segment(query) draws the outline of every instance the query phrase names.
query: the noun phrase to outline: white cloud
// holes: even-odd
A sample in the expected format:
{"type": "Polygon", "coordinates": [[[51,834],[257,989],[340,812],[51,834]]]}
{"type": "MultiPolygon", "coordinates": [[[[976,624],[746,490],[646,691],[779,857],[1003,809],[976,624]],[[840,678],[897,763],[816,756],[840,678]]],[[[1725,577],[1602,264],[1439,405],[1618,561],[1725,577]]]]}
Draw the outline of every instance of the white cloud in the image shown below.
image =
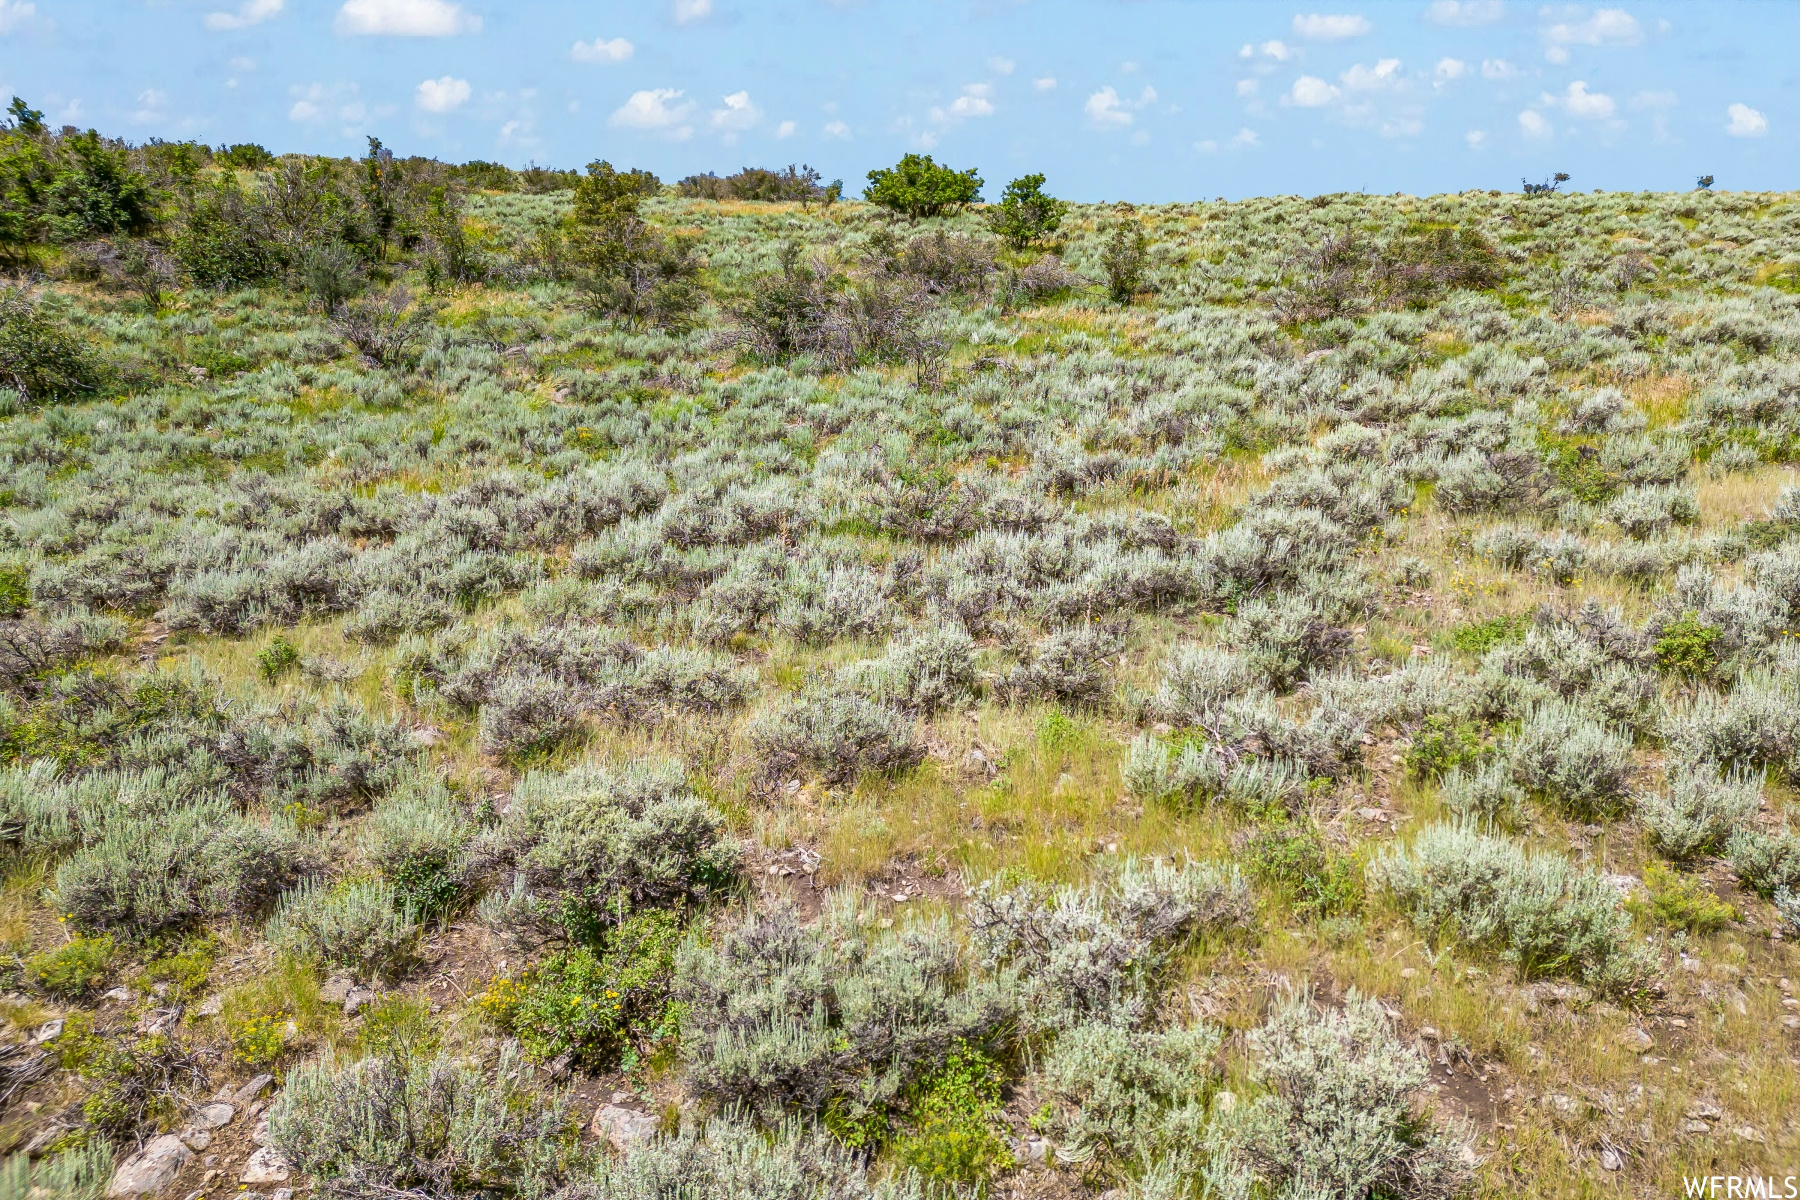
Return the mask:
{"type": "Polygon", "coordinates": [[[1155,101],[1156,94],[1153,88],[1145,87],[1135,102],[1120,97],[1115,88],[1109,85],[1091,94],[1084,107],[1089,120],[1097,126],[1105,128],[1120,128],[1131,125],[1134,119],[1133,110],[1141,110],[1155,101]]]}
{"type": "Polygon", "coordinates": [[[712,0],[675,0],[673,14],[677,23],[686,24],[701,20],[709,16],[712,11],[712,0]]]}
{"type": "Polygon", "coordinates": [[[848,140],[851,136],[851,131],[849,126],[841,120],[834,120],[827,123],[822,129],[823,135],[829,138],[841,140],[848,140]]]}
{"type": "Polygon", "coordinates": [[[253,58],[239,56],[229,60],[228,65],[231,70],[238,73],[250,73],[256,69],[257,63],[253,58]]]}
{"type": "Polygon", "coordinates": [[[1016,68],[1015,62],[1011,59],[1000,56],[993,56],[988,61],[989,68],[1001,76],[1010,76],[1016,68]]]}
{"type": "Polygon", "coordinates": [[[235,12],[212,12],[205,15],[203,23],[208,30],[227,31],[247,28],[271,19],[283,12],[285,0],[244,0],[235,12]]]}
{"type": "Polygon", "coordinates": [[[571,48],[571,57],[574,61],[588,63],[621,63],[631,58],[636,50],[632,42],[622,37],[603,39],[598,37],[588,42],[576,41],[571,48]]]}
{"type": "Polygon", "coordinates": [[[146,123],[160,121],[166,119],[167,94],[157,89],[147,89],[137,96],[137,107],[130,118],[136,123],[146,123]]]}
{"type": "Polygon", "coordinates": [[[10,33],[14,28],[31,20],[35,14],[35,5],[27,0],[0,0],[0,34],[10,33]]]}
{"type": "Polygon", "coordinates": [[[1339,89],[1322,79],[1307,75],[1301,75],[1293,84],[1285,101],[1299,107],[1320,107],[1330,104],[1339,94],[1339,89]]]}
{"type": "Polygon", "coordinates": [[[1465,143],[1471,148],[1478,149],[1485,145],[1488,136],[1486,132],[1481,130],[1468,130],[1464,136],[1465,143]]]}
{"type": "Polygon", "coordinates": [[[966,85],[962,94],[946,109],[932,109],[932,118],[937,121],[956,120],[992,116],[996,110],[991,100],[992,87],[984,82],[966,85]]]}
{"type": "Polygon", "coordinates": [[[778,139],[784,140],[793,136],[797,133],[797,124],[792,120],[783,120],[777,127],[775,135],[778,139]]]}
{"type": "Polygon", "coordinates": [[[1238,81],[1235,88],[1237,97],[1250,97],[1256,95],[1259,89],[1258,80],[1246,78],[1238,81]]]}
{"type": "Polygon", "coordinates": [[[1588,119],[1606,119],[1615,115],[1616,105],[1612,97],[1603,93],[1589,92],[1587,82],[1578,80],[1570,83],[1562,103],[1573,116],[1588,119]]]}
{"type": "Polygon", "coordinates": [[[1058,83],[1056,78],[1052,76],[1045,76],[1034,79],[1032,83],[1033,89],[1042,92],[1053,90],[1057,87],[1058,83]]]}
{"type": "Polygon", "coordinates": [[[1554,63],[1566,62],[1568,58],[1567,47],[1573,45],[1600,46],[1604,45],[1631,46],[1642,41],[1642,29],[1635,17],[1621,8],[1605,8],[1599,10],[1586,20],[1573,22],[1562,22],[1548,26],[1542,33],[1549,45],[1545,56],[1554,63]]]}
{"type": "Polygon", "coordinates": [[[1504,5],[1501,0],[1435,0],[1427,8],[1425,18],[1430,23],[1442,26],[1469,27],[1499,22],[1504,16],[1504,5]]]}
{"type": "Polygon", "coordinates": [[[472,93],[471,84],[466,80],[446,75],[439,78],[422,81],[415,90],[415,102],[418,108],[426,112],[441,113],[452,112],[468,101],[472,93]]]}
{"type": "Polygon", "coordinates": [[[1395,58],[1380,59],[1372,69],[1357,63],[1340,75],[1340,80],[1347,88],[1357,91],[1377,91],[1389,89],[1399,81],[1400,60],[1395,58]]]}
{"type": "Polygon", "coordinates": [[[1555,132],[1548,120],[1535,110],[1525,110],[1520,112],[1517,119],[1521,132],[1526,136],[1532,138],[1548,138],[1555,132]]]}
{"type": "Polygon", "coordinates": [[[762,120],[763,112],[751,99],[747,91],[741,91],[722,97],[723,107],[710,113],[710,124],[713,129],[729,136],[754,128],[762,120]]]}
{"type": "Polygon", "coordinates": [[[1469,69],[1466,63],[1452,57],[1443,57],[1436,65],[1434,69],[1434,75],[1437,80],[1445,82],[1453,81],[1464,77],[1469,69]]]}
{"type": "Polygon", "coordinates": [[[674,140],[685,140],[693,134],[691,120],[695,104],[684,99],[682,90],[662,88],[635,91],[623,105],[608,117],[610,127],[654,134],[674,140]]]}
{"type": "Polygon", "coordinates": [[[1271,39],[1261,44],[1259,51],[1263,56],[1284,62],[1295,56],[1296,51],[1278,39],[1271,39]]]}
{"type": "Polygon", "coordinates": [[[1341,40],[1365,35],[1371,32],[1373,27],[1367,18],[1359,14],[1355,15],[1298,14],[1293,18],[1292,27],[1296,35],[1307,40],[1328,41],[1341,40]]]}
{"type": "Polygon", "coordinates": [[[1254,130],[1247,127],[1240,129],[1230,141],[1230,146],[1246,148],[1255,146],[1260,143],[1259,134],[1254,130]]]}
{"type": "Polygon", "coordinates": [[[1759,137],[1766,134],[1768,125],[1765,115],[1760,111],[1742,103],[1732,103],[1727,110],[1729,121],[1725,130],[1730,136],[1742,138],[1759,137]]]}
{"type": "Polygon", "coordinates": [[[335,118],[349,122],[361,120],[366,113],[366,107],[357,99],[358,87],[354,84],[338,84],[329,86],[318,83],[290,87],[290,94],[296,98],[288,112],[289,119],[296,122],[311,123],[335,118]]]}
{"type": "Polygon", "coordinates": [[[1481,65],[1481,73],[1483,78],[1491,80],[1502,80],[1514,78],[1518,73],[1517,68],[1505,59],[1484,59],[1481,65]]]}
{"type": "Polygon", "coordinates": [[[480,17],[464,13],[460,5],[446,0],[346,0],[335,19],[334,28],[339,35],[381,35],[435,37],[481,32],[482,24],[480,17]]]}

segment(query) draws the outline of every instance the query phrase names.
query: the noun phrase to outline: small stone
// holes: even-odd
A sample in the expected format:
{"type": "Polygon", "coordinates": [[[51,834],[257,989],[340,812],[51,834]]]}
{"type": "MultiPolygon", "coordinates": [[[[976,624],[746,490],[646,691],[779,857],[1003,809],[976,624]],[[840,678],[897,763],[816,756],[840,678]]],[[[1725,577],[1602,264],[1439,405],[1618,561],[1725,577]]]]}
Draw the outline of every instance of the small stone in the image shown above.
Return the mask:
{"type": "Polygon", "coordinates": [[[1386,820],[1386,812],[1380,809],[1369,807],[1364,807],[1357,810],[1359,817],[1368,822],[1379,822],[1386,820]]]}
{"type": "Polygon", "coordinates": [[[1682,1128],[1684,1132],[1690,1133],[1701,1134],[1709,1132],[1710,1128],[1704,1121],[1694,1120],[1684,1121],[1682,1128]]]}
{"type": "Polygon", "coordinates": [[[210,1130],[203,1128],[189,1128],[184,1130],[178,1135],[186,1146],[197,1153],[205,1151],[210,1145],[212,1138],[212,1134],[210,1130]]]}
{"type": "Polygon", "coordinates": [[[1623,1161],[1616,1151],[1606,1147],[1600,1154],[1600,1164],[1603,1169],[1610,1172],[1619,1171],[1623,1166],[1623,1161]]]}
{"type": "Polygon", "coordinates": [[[1026,1157],[1028,1161],[1041,1164],[1048,1160],[1050,1148],[1050,1143],[1043,1138],[1031,1138],[1026,1141],[1024,1145],[1026,1157]]]}
{"type": "Polygon", "coordinates": [[[276,1188],[271,1195],[271,1200],[293,1200],[294,1192],[294,1188],[276,1188]]]}
{"type": "Polygon", "coordinates": [[[892,901],[896,903],[906,903],[910,898],[908,894],[904,892],[899,892],[891,896],[892,901]]]}
{"type": "Polygon", "coordinates": [[[211,1017],[219,1015],[222,1011],[223,995],[214,995],[206,998],[193,1010],[196,1017],[211,1017]]]}
{"type": "Polygon", "coordinates": [[[1780,1020],[1783,1026],[1789,1028],[1800,1028],[1800,1016],[1785,1016],[1780,1020]]]}
{"type": "Polygon", "coordinates": [[[1434,1041],[1439,1040],[1440,1036],[1439,1032],[1435,1027],[1427,1026],[1422,1026],[1419,1031],[1422,1037],[1434,1041]]]}
{"type": "Polygon", "coordinates": [[[32,1041],[39,1044],[49,1041],[61,1035],[65,1026],[65,1021],[59,1018],[50,1021],[39,1027],[33,1035],[32,1041]]]}
{"type": "Polygon", "coordinates": [[[129,989],[122,987],[116,987],[104,993],[101,997],[102,1001],[121,1003],[129,1002],[132,998],[132,994],[129,989]]]}
{"type": "Polygon", "coordinates": [[[256,1124],[252,1133],[252,1140],[254,1144],[263,1147],[272,1146],[272,1138],[269,1131],[269,1120],[265,1114],[256,1124]]]}
{"type": "Polygon", "coordinates": [[[1699,1104],[1689,1108],[1685,1114],[1688,1118],[1709,1121],[1716,1121],[1722,1118],[1724,1112],[1716,1106],[1708,1104],[1699,1104]]]}
{"type": "Polygon", "coordinates": [[[1411,979],[1417,976],[1418,973],[1416,969],[1408,967],[1400,970],[1400,977],[1403,979],[1411,979]]]}
{"type": "Polygon", "coordinates": [[[1687,1023],[1685,1019],[1679,1018],[1674,1018],[1669,1021],[1671,1027],[1678,1029],[1687,1029],[1687,1023]]]}
{"type": "Polygon", "coordinates": [[[172,1181],[193,1157],[192,1152],[175,1135],[163,1135],[152,1140],[125,1160],[115,1173],[106,1195],[116,1200],[153,1195],[172,1181]]]}
{"type": "Polygon", "coordinates": [[[221,1128],[232,1120],[236,1114],[234,1106],[228,1103],[213,1103],[200,1108],[194,1115],[195,1126],[210,1129],[221,1128]]]}
{"type": "Polygon", "coordinates": [[[233,1093],[231,1102],[237,1106],[245,1106],[263,1096],[274,1084],[274,1075],[265,1073],[254,1077],[233,1093]]]}
{"type": "Polygon", "coordinates": [[[1618,1039],[1620,1043],[1641,1050],[1647,1050],[1653,1046],[1654,1040],[1649,1034],[1640,1028],[1632,1027],[1621,1033],[1618,1039]]]}
{"type": "Polygon", "coordinates": [[[335,1004],[342,1004],[356,986],[355,979],[347,974],[336,974],[327,979],[320,987],[319,996],[322,1001],[335,1004]]]}
{"type": "Polygon", "coordinates": [[[240,1183],[253,1184],[279,1183],[287,1181],[291,1174],[291,1169],[286,1159],[275,1148],[264,1146],[251,1154],[239,1178],[240,1183]]]}
{"type": "Polygon", "coordinates": [[[1746,1126],[1741,1126],[1734,1129],[1735,1136],[1745,1141],[1759,1142],[1762,1140],[1761,1136],[1754,1128],[1746,1126]]]}
{"type": "Polygon", "coordinates": [[[609,1104],[597,1109],[591,1128],[595,1137],[604,1137],[615,1151],[623,1151],[629,1146],[645,1140],[654,1135],[661,1122],[656,1115],[609,1104]]]}
{"type": "Polygon", "coordinates": [[[343,1002],[343,1013],[345,1017],[353,1017],[377,998],[376,993],[369,989],[355,988],[347,995],[343,1002]]]}
{"type": "Polygon", "coordinates": [[[217,1180],[221,1175],[220,1171],[215,1169],[206,1171],[202,1178],[202,1187],[209,1186],[217,1180]]]}
{"type": "Polygon", "coordinates": [[[443,745],[447,739],[445,734],[440,730],[429,726],[414,729],[410,735],[410,739],[416,745],[428,748],[443,745]]]}

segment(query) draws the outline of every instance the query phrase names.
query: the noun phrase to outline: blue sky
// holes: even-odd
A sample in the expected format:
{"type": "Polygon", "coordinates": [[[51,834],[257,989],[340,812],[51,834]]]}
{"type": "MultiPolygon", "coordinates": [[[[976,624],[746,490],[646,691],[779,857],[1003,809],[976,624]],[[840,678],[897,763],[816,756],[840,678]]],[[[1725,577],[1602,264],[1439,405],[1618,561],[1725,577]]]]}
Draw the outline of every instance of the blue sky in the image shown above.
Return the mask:
{"type": "Polygon", "coordinates": [[[805,161],[859,189],[866,172],[914,149],[983,173],[991,197],[1011,176],[1041,170],[1055,193],[1079,200],[1161,201],[1346,190],[1427,192],[1510,187],[1564,169],[1576,188],[1682,189],[1707,172],[1725,189],[1792,189],[1800,156],[1800,5],[1784,0],[1571,6],[1485,0],[1298,5],[1213,0],[637,0],[632,4],[414,0],[0,0],[0,89],[21,94],[53,119],[128,137],[260,142],[273,150],[357,154],[371,132],[399,152],[575,167],[599,156],[676,178],[692,172],[805,161]]]}

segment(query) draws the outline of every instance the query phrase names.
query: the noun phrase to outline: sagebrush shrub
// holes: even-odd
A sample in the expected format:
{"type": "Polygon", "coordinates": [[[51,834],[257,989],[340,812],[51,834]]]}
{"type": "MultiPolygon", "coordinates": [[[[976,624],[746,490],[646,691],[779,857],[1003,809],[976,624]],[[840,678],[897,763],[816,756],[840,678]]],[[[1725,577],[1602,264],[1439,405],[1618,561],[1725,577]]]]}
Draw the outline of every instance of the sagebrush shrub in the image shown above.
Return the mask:
{"type": "Polygon", "coordinates": [[[409,965],[422,928],[419,916],[394,886],[384,879],[356,879],[335,884],[312,878],[284,895],[265,929],[265,937],[276,950],[298,959],[352,969],[365,979],[392,977],[409,965]]]}
{"type": "Polygon", "coordinates": [[[1800,892],[1800,836],[1784,827],[1775,833],[1755,828],[1741,828],[1730,836],[1725,847],[1725,856],[1742,882],[1760,895],[1771,896],[1781,891],[1800,892]]]}
{"type": "Polygon", "coordinates": [[[911,720],[897,711],[858,695],[827,691],[806,694],[757,719],[750,728],[750,740],[759,760],[762,777],[770,785],[796,776],[809,767],[834,786],[849,786],[865,773],[891,774],[911,769],[924,759],[925,750],[916,737],[911,720]]]}
{"type": "Polygon", "coordinates": [[[1467,826],[1439,825],[1422,830],[1409,849],[1396,848],[1377,857],[1368,867],[1371,880],[1386,890],[1423,933],[1495,951],[1525,976],[1565,973],[1602,992],[1631,992],[1641,987],[1655,969],[1654,957],[1635,941],[1618,893],[1609,882],[1551,852],[1530,855],[1506,837],[1482,834],[1467,826]]]}
{"type": "Polygon", "coordinates": [[[1637,803],[1638,816],[1660,852],[1677,861],[1719,849],[1732,834],[1743,828],[1762,806],[1763,778],[1738,772],[1722,775],[1715,764],[1671,764],[1668,789],[1640,796],[1637,803]]]}
{"type": "Polygon", "coordinates": [[[1525,715],[1518,731],[1503,746],[1517,782],[1527,790],[1545,796],[1581,820],[1616,816],[1627,804],[1634,767],[1630,738],[1612,731],[1569,702],[1557,700],[1538,705],[1525,715]]]}
{"type": "Polygon", "coordinates": [[[1205,1104],[1217,1081],[1214,1058],[1223,1040],[1220,1030],[1204,1025],[1159,1032],[1135,1032],[1113,1024],[1097,1022],[1078,1025],[1061,1033],[1045,1060],[1037,1087],[1053,1107],[1052,1130],[1057,1136],[1058,1155],[1079,1162],[1149,1163],[1196,1135],[1205,1122],[1205,1104]]]}

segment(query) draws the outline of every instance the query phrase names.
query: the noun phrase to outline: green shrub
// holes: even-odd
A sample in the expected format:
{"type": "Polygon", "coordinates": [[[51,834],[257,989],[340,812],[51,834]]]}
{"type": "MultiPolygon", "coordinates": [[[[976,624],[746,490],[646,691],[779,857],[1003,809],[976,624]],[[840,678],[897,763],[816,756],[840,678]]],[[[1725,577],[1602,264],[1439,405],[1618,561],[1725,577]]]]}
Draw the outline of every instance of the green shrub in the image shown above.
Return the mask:
{"type": "Polygon", "coordinates": [[[974,168],[959,172],[936,164],[930,156],[909,153],[893,168],[871,170],[868,174],[869,183],[863,194],[871,203],[914,219],[939,216],[978,201],[982,180],[974,168]]]}
{"type": "Polygon", "coordinates": [[[30,607],[32,600],[29,571],[24,565],[15,563],[2,563],[0,567],[0,618],[10,618],[18,616],[30,607]]]}
{"type": "Polygon", "coordinates": [[[1702,624],[1694,613],[1688,612],[1664,628],[1654,645],[1657,664],[1662,671],[1688,679],[1710,678],[1720,665],[1716,645],[1723,633],[1719,628],[1702,624]]]}
{"type": "Polygon", "coordinates": [[[393,994],[382,997],[364,1010],[355,1038],[357,1047],[365,1053],[397,1058],[430,1057],[436,1054],[442,1041],[442,1032],[432,1016],[430,1002],[425,997],[393,994]]]}
{"type": "Polygon", "coordinates": [[[259,674],[265,682],[271,684],[299,668],[301,657],[299,650],[285,635],[277,634],[257,653],[256,660],[259,674]]]}
{"type": "Polygon", "coordinates": [[[1571,816],[1581,820],[1606,819],[1620,814],[1626,805],[1635,768],[1631,738],[1604,726],[1576,705],[1554,699],[1533,707],[1525,716],[1516,734],[1503,746],[1517,782],[1527,790],[1555,802],[1571,816]]]}
{"type": "Polygon", "coordinates": [[[1453,647],[1476,656],[1484,656],[1498,645],[1519,640],[1531,626],[1530,614],[1520,613],[1495,617],[1484,621],[1459,626],[1451,630],[1449,640],[1453,647]]]}
{"type": "Polygon", "coordinates": [[[1735,771],[1722,777],[1714,764],[1687,765],[1671,763],[1668,789],[1639,797],[1638,816],[1659,851],[1673,860],[1682,861],[1722,847],[1731,835],[1741,829],[1762,808],[1763,778],[1735,771]]]}
{"type": "Polygon", "coordinates": [[[100,367],[92,351],[82,339],[57,320],[41,301],[35,300],[18,287],[0,285],[0,385],[15,390],[24,404],[34,405],[69,399],[96,389],[101,381],[100,367]]]}
{"type": "Polygon", "coordinates": [[[283,896],[264,933],[271,946],[299,960],[321,962],[352,969],[366,979],[398,975],[411,961],[421,929],[419,916],[405,907],[397,888],[384,879],[357,879],[334,885],[312,878],[283,896]]]}
{"type": "Polygon", "coordinates": [[[1437,779],[1453,769],[1472,766],[1480,762],[1487,745],[1479,724],[1440,713],[1430,713],[1413,732],[1405,760],[1409,772],[1416,778],[1427,780],[1437,779]]]}
{"type": "Polygon", "coordinates": [[[991,230],[1017,252],[1057,231],[1068,205],[1048,195],[1043,190],[1045,175],[1032,174],[1015,179],[1008,184],[999,202],[988,209],[984,215],[991,230]]]}
{"type": "Polygon", "coordinates": [[[76,1138],[73,1145],[32,1162],[29,1154],[21,1152],[10,1155],[0,1167],[0,1200],[30,1200],[34,1197],[47,1197],[56,1200],[101,1200],[114,1174],[114,1156],[110,1145],[104,1138],[95,1137],[84,1140],[76,1138]]]}
{"type": "Polygon", "coordinates": [[[677,1013],[668,998],[680,928],[674,914],[653,910],[631,918],[608,932],[602,949],[583,947],[555,954],[517,976],[495,979],[478,1004],[500,1030],[517,1037],[529,1058],[540,1062],[566,1056],[586,1070],[609,1070],[623,1061],[628,1070],[660,1041],[675,1034],[677,1013]]]}
{"type": "Polygon", "coordinates": [[[117,955],[117,947],[110,934],[96,937],[78,937],[63,946],[34,955],[25,962],[25,975],[32,983],[58,999],[75,1000],[95,994],[108,980],[117,955]]]}
{"type": "Polygon", "coordinates": [[[1106,276],[1109,295],[1116,303],[1129,304],[1146,283],[1149,264],[1149,238],[1142,226],[1134,221],[1120,221],[1115,226],[1103,250],[1101,264],[1106,276]]]}
{"type": "Polygon", "coordinates": [[[1711,933],[1739,917],[1736,909],[1720,900],[1698,880],[1652,861],[1645,866],[1644,880],[1649,896],[1648,900],[1634,900],[1627,906],[1631,911],[1653,917],[1671,928],[1695,934],[1711,933]]]}
{"type": "Polygon", "coordinates": [[[976,1195],[984,1194],[986,1182],[995,1172],[1016,1166],[1015,1159],[995,1128],[1004,1076],[998,1064],[988,1055],[960,1044],[950,1051],[941,1070],[916,1084],[905,1102],[912,1127],[894,1142],[894,1159],[933,1184],[973,1188],[976,1195]]]}
{"type": "Polygon", "coordinates": [[[1183,1148],[1204,1121],[1204,1107],[1216,1079],[1215,1057],[1222,1043],[1221,1031],[1205,1025],[1159,1032],[1136,1032],[1110,1024],[1095,1023],[1078,1026],[1060,1035],[1045,1061],[1038,1088],[1048,1098],[1047,1126],[1057,1137],[1059,1159],[1121,1165],[1154,1162],[1183,1148]]]}
{"type": "Polygon", "coordinates": [[[1800,892],[1800,836],[1784,827],[1774,834],[1753,827],[1740,829],[1731,835],[1726,844],[1725,855],[1741,882],[1760,895],[1770,897],[1782,890],[1800,892]]]}
{"type": "Polygon", "coordinates": [[[468,892],[471,868],[465,851],[477,831],[440,776],[423,774],[406,778],[379,802],[360,830],[359,847],[370,864],[397,888],[402,906],[426,919],[444,918],[456,910],[468,892]]]}
{"type": "Polygon", "coordinates": [[[1310,824],[1278,826],[1260,831],[1248,843],[1246,862],[1252,877],[1284,889],[1291,895],[1295,911],[1303,920],[1354,914],[1361,910],[1364,898],[1361,872],[1353,859],[1326,846],[1315,829],[1310,824]]]}
{"type": "Polygon", "coordinates": [[[152,959],[139,974],[137,985],[140,991],[153,991],[165,1003],[190,1003],[202,995],[219,948],[216,939],[207,934],[192,939],[170,951],[152,959]]]}

